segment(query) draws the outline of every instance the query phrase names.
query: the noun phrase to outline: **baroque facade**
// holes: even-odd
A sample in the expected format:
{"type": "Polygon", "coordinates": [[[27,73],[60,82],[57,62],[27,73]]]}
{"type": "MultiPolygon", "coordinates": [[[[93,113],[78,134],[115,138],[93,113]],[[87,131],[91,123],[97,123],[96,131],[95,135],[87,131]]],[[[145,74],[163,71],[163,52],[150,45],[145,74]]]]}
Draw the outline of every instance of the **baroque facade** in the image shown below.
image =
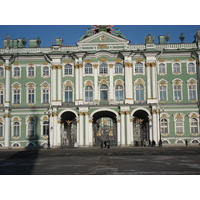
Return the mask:
{"type": "Polygon", "coordinates": [[[129,146],[142,145],[154,140],[157,144],[161,139],[163,144],[181,144],[187,140],[189,144],[200,143],[199,122],[199,92],[200,31],[196,32],[194,43],[183,43],[184,35],[180,36],[181,42],[175,44],[169,43],[169,35],[159,37],[159,43],[155,44],[153,35],[146,35],[144,44],[134,45],[117,29],[113,30],[113,26],[107,25],[102,26],[96,25],[88,29],[75,46],[65,46],[62,39],[56,39],[56,45],[46,48],[40,47],[40,38],[29,40],[29,47],[25,47],[27,42],[25,38],[12,40],[8,35],[4,41],[4,47],[0,49],[0,148],[36,146],[53,147],[77,146],[81,147],[100,146],[101,141],[109,140],[112,146],[129,146]]]}

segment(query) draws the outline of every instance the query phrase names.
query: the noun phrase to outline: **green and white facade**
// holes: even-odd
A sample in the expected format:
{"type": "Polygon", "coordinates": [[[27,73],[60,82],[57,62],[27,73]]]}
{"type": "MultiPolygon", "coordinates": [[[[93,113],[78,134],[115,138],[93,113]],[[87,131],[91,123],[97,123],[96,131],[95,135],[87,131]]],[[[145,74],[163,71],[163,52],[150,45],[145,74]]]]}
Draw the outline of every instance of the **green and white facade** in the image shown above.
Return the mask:
{"type": "Polygon", "coordinates": [[[72,146],[85,147],[98,146],[102,140],[110,140],[112,146],[132,146],[154,140],[158,144],[160,138],[164,144],[179,145],[187,140],[190,145],[200,143],[199,122],[199,93],[200,37],[200,31],[196,32],[194,43],[181,43],[173,44],[164,42],[163,36],[159,36],[159,44],[155,44],[154,39],[151,35],[146,36],[144,44],[134,45],[121,34],[119,30],[109,33],[104,26],[96,33],[90,31],[78,41],[76,46],[64,46],[61,39],[56,39],[56,45],[44,48],[39,46],[40,39],[29,40],[29,47],[25,47],[25,39],[11,40],[8,36],[4,41],[4,47],[0,49],[0,148],[35,146],[48,146],[54,148],[66,146],[72,146]]]}

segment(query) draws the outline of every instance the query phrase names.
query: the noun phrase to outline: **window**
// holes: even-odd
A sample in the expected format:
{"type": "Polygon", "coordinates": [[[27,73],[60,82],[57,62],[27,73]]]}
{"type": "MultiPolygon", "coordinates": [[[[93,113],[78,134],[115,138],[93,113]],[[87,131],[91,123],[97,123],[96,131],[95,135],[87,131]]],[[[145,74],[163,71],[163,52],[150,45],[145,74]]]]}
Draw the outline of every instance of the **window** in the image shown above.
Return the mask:
{"type": "Polygon", "coordinates": [[[101,63],[103,64],[100,64],[99,70],[99,74],[107,74],[108,72],[108,67],[106,63],[101,63]]]}
{"type": "Polygon", "coordinates": [[[64,70],[64,74],[67,75],[72,75],[72,65],[68,64],[66,66],[65,64],[64,70]]]}
{"type": "Polygon", "coordinates": [[[3,104],[4,98],[4,92],[1,88],[0,90],[0,104],[3,104]]]}
{"type": "Polygon", "coordinates": [[[13,77],[20,77],[20,68],[19,67],[15,67],[14,70],[13,74],[14,72],[13,77]]]}
{"type": "Polygon", "coordinates": [[[167,99],[167,87],[165,85],[161,85],[159,86],[160,94],[160,101],[166,101],[167,99]]]}
{"type": "Polygon", "coordinates": [[[88,63],[85,65],[85,74],[92,74],[93,72],[92,64],[88,63]]]}
{"type": "Polygon", "coordinates": [[[33,89],[28,89],[28,103],[30,104],[34,104],[35,102],[35,90],[33,89]]]}
{"type": "Polygon", "coordinates": [[[123,65],[120,63],[116,63],[115,66],[115,72],[116,74],[120,74],[123,73],[123,65]]]}
{"type": "Polygon", "coordinates": [[[0,77],[4,77],[4,70],[1,66],[0,69],[0,77]]]}
{"type": "Polygon", "coordinates": [[[175,124],[176,130],[176,134],[183,134],[183,124],[184,126],[183,119],[182,118],[178,118],[178,120],[177,118],[175,124]]]}
{"type": "Polygon", "coordinates": [[[181,73],[181,68],[179,63],[174,63],[173,66],[173,73],[177,74],[181,73]]]}
{"type": "Polygon", "coordinates": [[[189,100],[196,100],[196,85],[190,85],[188,86],[189,92],[189,100]]]}
{"type": "Polygon", "coordinates": [[[48,77],[49,75],[49,68],[50,67],[46,66],[44,67],[43,68],[43,76],[48,77]]]}
{"type": "Polygon", "coordinates": [[[136,101],[143,101],[144,99],[144,86],[142,84],[138,84],[136,87],[136,101]]]}
{"type": "Polygon", "coordinates": [[[49,89],[42,89],[42,99],[43,97],[42,103],[43,103],[46,104],[44,103],[49,103],[49,89]]]}
{"type": "Polygon", "coordinates": [[[124,100],[123,93],[123,86],[119,85],[117,85],[115,89],[115,101],[123,101],[124,100]]]}
{"type": "Polygon", "coordinates": [[[192,134],[197,133],[198,133],[198,120],[194,118],[192,118],[191,121],[191,132],[192,134]]]}
{"type": "Polygon", "coordinates": [[[174,100],[181,100],[182,98],[181,89],[181,85],[174,85],[174,100]]]}
{"type": "Polygon", "coordinates": [[[20,123],[18,122],[14,122],[13,125],[13,137],[19,137],[20,135],[20,123]]]}
{"type": "Polygon", "coordinates": [[[103,101],[107,101],[108,99],[108,86],[104,84],[102,86],[101,84],[100,91],[100,100],[103,101]]]}
{"type": "Polygon", "coordinates": [[[135,66],[135,73],[138,74],[142,74],[143,72],[143,64],[139,62],[140,63],[136,63],[135,66]]]}
{"type": "Polygon", "coordinates": [[[73,91],[71,86],[66,86],[65,89],[65,102],[72,102],[72,99],[73,91]]]}
{"type": "Polygon", "coordinates": [[[48,121],[44,121],[43,124],[43,134],[44,136],[48,136],[49,134],[49,122],[48,121]]]}
{"type": "Polygon", "coordinates": [[[0,137],[3,137],[3,124],[4,123],[0,122],[0,137]]]}
{"type": "Polygon", "coordinates": [[[14,98],[13,101],[14,99],[13,103],[16,104],[20,104],[20,89],[14,89],[13,91],[14,95],[13,98],[14,98]]]}
{"type": "Polygon", "coordinates": [[[93,88],[90,86],[86,86],[85,91],[85,101],[88,102],[92,102],[93,100],[93,88]]]}
{"type": "Polygon", "coordinates": [[[195,73],[195,67],[194,63],[189,63],[188,66],[188,73],[195,73]]]}
{"type": "Polygon", "coordinates": [[[28,76],[30,77],[34,77],[35,75],[34,67],[28,67],[28,76]]]}
{"type": "Polygon", "coordinates": [[[165,68],[165,64],[161,63],[160,65],[159,63],[159,74],[165,74],[166,73],[165,68]]]}
{"type": "Polygon", "coordinates": [[[28,137],[33,137],[35,133],[35,125],[33,121],[29,121],[31,122],[28,122],[28,137]]]}
{"type": "Polygon", "coordinates": [[[168,123],[167,119],[161,119],[160,125],[161,127],[161,134],[168,134],[168,123]]]}

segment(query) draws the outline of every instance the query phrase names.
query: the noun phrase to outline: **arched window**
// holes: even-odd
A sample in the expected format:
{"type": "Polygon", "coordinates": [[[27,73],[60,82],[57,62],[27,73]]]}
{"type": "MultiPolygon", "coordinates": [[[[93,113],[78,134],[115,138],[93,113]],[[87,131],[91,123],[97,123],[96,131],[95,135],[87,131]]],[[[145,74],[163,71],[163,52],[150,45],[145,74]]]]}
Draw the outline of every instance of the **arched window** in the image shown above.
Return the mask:
{"type": "Polygon", "coordinates": [[[107,101],[108,99],[108,86],[104,84],[102,86],[101,84],[100,91],[100,100],[103,101],[107,101]]]}
{"type": "Polygon", "coordinates": [[[188,86],[189,94],[189,100],[196,100],[196,85],[190,85],[188,86]]]}
{"type": "Polygon", "coordinates": [[[65,102],[72,102],[73,92],[72,87],[70,86],[66,86],[65,89],[65,102]]]}
{"type": "Polygon", "coordinates": [[[160,101],[166,101],[167,99],[167,87],[165,85],[161,85],[159,86],[160,96],[160,101]]]}
{"type": "Polygon", "coordinates": [[[70,64],[66,64],[64,68],[64,74],[67,75],[72,75],[72,65],[70,64]]]}
{"type": "Polygon", "coordinates": [[[33,121],[29,121],[31,122],[28,122],[28,137],[33,137],[35,134],[35,123],[33,121]]]}
{"type": "Polygon", "coordinates": [[[92,102],[93,100],[93,88],[90,86],[86,86],[85,91],[85,101],[88,102],[92,102]]]}
{"type": "Polygon", "coordinates": [[[168,134],[168,123],[167,119],[163,119],[165,118],[161,119],[160,123],[161,129],[161,134],[168,134]]]}
{"type": "Polygon", "coordinates": [[[195,73],[195,67],[194,63],[189,63],[188,66],[188,73],[195,73]]]}
{"type": "Polygon", "coordinates": [[[3,137],[3,124],[4,123],[0,122],[0,137],[3,137]]]}
{"type": "Polygon", "coordinates": [[[123,90],[123,86],[119,85],[116,85],[115,90],[115,101],[123,101],[124,99],[123,90]]]}
{"type": "Polygon", "coordinates": [[[4,70],[1,66],[0,69],[0,77],[4,77],[4,70]]]}
{"type": "Polygon", "coordinates": [[[138,84],[136,87],[136,101],[143,101],[144,99],[144,86],[142,84],[138,84]]]}
{"type": "Polygon", "coordinates": [[[49,68],[50,67],[46,66],[44,67],[43,68],[43,76],[48,77],[49,75],[49,68]]]}
{"type": "Polygon", "coordinates": [[[48,121],[44,121],[43,124],[43,134],[44,136],[48,136],[49,134],[49,122],[48,121]]]}
{"type": "Polygon", "coordinates": [[[85,65],[85,74],[92,74],[93,73],[93,69],[92,64],[88,63],[85,65]]]}
{"type": "Polygon", "coordinates": [[[174,100],[176,101],[177,100],[181,100],[182,98],[182,89],[181,85],[174,85],[174,100]]]}
{"type": "Polygon", "coordinates": [[[101,63],[103,64],[100,64],[99,70],[99,74],[107,74],[108,72],[108,65],[105,63],[101,63]]]}
{"type": "Polygon", "coordinates": [[[13,137],[19,137],[20,135],[20,123],[18,122],[14,122],[13,125],[13,137]]]}
{"type": "Polygon", "coordinates": [[[48,103],[49,103],[49,89],[48,88],[44,88],[43,90],[42,88],[42,103],[45,103],[43,104],[48,103]]]}
{"type": "Polygon", "coordinates": [[[160,65],[159,63],[159,74],[165,74],[166,72],[165,68],[165,64],[161,63],[160,65]]]}
{"type": "Polygon", "coordinates": [[[116,74],[120,74],[123,73],[123,65],[120,63],[116,63],[115,66],[115,72],[116,74]]]}
{"type": "Polygon", "coordinates": [[[178,74],[176,73],[181,73],[181,68],[179,63],[174,63],[173,66],[173,73],[178,74]]]}
{"type": "Polygon", "coordinates": [[[28,67],[28,76],[30,77],[34,77],[35,75],[34,67],[28,67]]]}
{"type": "Polygon", "coordinates": [[[4,98],[4,92],[2,88],[0,88],[0,104],[3,104],[4,98]]]}
{"type": "Polygon", "coordinates": [[[137,62],[135,65],[135,73],[138,74],[143,74],[143,64],[141,62],[137,62]]]}
{"type": "Polygon", "coordinates": [[[14,97],[13,95],[14,99],[13,103],[16,104],[20,104],[20,89],[14,89],[13,91],[14,97]]]}
{"type": "Polygon", "coordinates": [[[14,70],[13,78],[14,77],[20,77],[20,68],[19,67],[15,67],[14,70]]]}
{"type": "Polygon", "coordinates": [[[35,102],[35,89],[31,88],[29,88],[28,91],[28,104],[34,104],[35,102]]]}
{"type": "Polygon", "coordinates": [[[192,118],[191,121],[191,127],[190,125],[191,129],[191,133],[193,133],[191,134],[198,133],[198,120],[194,118],[192,118]]]}
{"type": "Polygon", "coordinates": [[[175,126],[176,130],[175,128],[176,134],[183,134],[184,131],[183,126],[184,126],[183,119],[182,118],[178,118],[177,120],[176,118],[175,126]]]}

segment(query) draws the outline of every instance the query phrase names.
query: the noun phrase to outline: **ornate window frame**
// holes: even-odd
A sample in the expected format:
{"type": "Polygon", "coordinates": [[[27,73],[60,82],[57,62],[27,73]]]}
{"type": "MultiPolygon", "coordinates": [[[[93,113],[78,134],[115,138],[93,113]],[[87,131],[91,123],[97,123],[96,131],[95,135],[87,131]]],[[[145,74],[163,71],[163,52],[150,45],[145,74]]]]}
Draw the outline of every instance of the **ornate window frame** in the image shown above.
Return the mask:
{"type": "Polygon", "coordinates": [[[27,78],[31,79],[36,77],[36,68],[34,64],[29,64],[27,67],[27,71],[26,69],[27,73],[27,78]],[[30,69],[31,67],[31,71],[30,69]]]}
{"type": "Polygon", "coordinates": [[[13,139],[17,139],[21,138],[21,119],[22,118],[16,116],[12,117],[11,121],[12,133],[12,137],[13,139]],[[19,125],[17,126],[19,129],[19,135],[17,136],[15,136],[15,122],[19,123],[19,125]]]}
{"type": "Polygon", "coordinates": [[[188,115],[189,119],[190,129],[190,134],[194,136],[196,136],[200,134],[199,129],[200,128],[199,125],[199,114],[195,112],[193,112],[188,115]],[[191,129],[192,131],[192,119],[198,120],[197,121],[197,131],[198,132],[192,133],[191,129]]]}
{"type": "Polygon", "coordinates": [[[33,82],[28,82],[26,85],[26,95],[27,93],[26,98],[26,102],[28,105],[32,105],[36,104],[36,84],[33,82]],[[29,95],[34,95],[33,102],[29,102],[29,95]],[[29,90],[33,90],[33,93],[29,93],[29,90]]]}
{"type": "Polygon", "coordinates": [[[84,83],[84,102],[88,104],[93,103],[94,99],[94,91],[93,82],[89,80],[86,80],[84,83]],[[86,101],[86,91],[88,91],[92,92],[92,101],[86,101]],[[93,89],[91,90],[86,90],[86,87],[90,87],[93,89]]]}
{"type": "Polygon", "coordinates": [[[158,81],[158,89],[159,101],[163,102],[167,102],[168,100],[168,81],[164,79],[162,79],[158,81]],[[166,88],[166,100],[161,100],[160,92],[161,90],[160,91],[160,86],[165,86],[166,88]]]}
{"type": "Polygon", "coordinates": [[[26,137],[30,139],[35,138],[36,132],[36,128],[35,117],[31,116],[27,116],[29,117],[26,117],[26,137]],[[32,125],[33,127],[33,135],[29,136],[29,128],[30,124],[28,123],[32,123],[31,127],[32,125]]]}
{"type": "Polygon", "coordinates": [[[186,64],[187,64],[187,74],[192,75],[196,74],[196,63],[194,59],[189,59],[186,64]],[[194,65],[194,71],[192,72],[189,71],[189,65],[192,64],[194,65]]]}
{"type": "Polygon", "coordinates": [[[167,70],[166,63],[162,62],[159,62],[158,65],[158,74],[161,75],[166,75],[167,74],[167,70]],[[160,65],[161,65],[165,66],[162,68],[164,68],[164,72],[160,72],[160,65]]]}
{"type": "Polygon", "coordinates": [[[122,63],[120,62],[116,62],[114,65],[114,74],[119,75],[119,74],[123,74],[124,72],[124,67],[122,63]],[[119,65],[121,66],[116,66],[119,65]],[[120,71],[121,68],[121,73],[120,71]]]}
{"type": "Polygon", "coordinates": [[[5,85],[2,83],[0,83],[0,105],[3,105],[4,104],[5,96],[5,85]]]}
{"type": "Polygon", "coordinates": [[[161,133],[162,136],[166,136],[170,134],[170,115],[169,115],[166,113],[162,113],[160,116],[160,132],[161,130],[161,120],[164,119],[167,121],[167,125],[168,133],[161,133]]]}
{"type": "Polygon", "coordinates": [[[50,84],[49,83],[45,81],[46,82],[44,82],[40,84],[41,88],[41,104],[49,104],[50,102],[50,84]],[[48,94],[48,102],[44,102],[44,97],[43,99],[44,95],[44,90],[47,90],[49,92],[45,94],[48,94]]]}
{"type": "Polygon", "coordinates": [[[185,133],[185,127],[184,126],[185,118],[184,114],[180,113],[176,113],[174,116],[174,126],[175,130],[173,131],[175,131],[175,135],[180,136],[184,135],[185,133]],[[183,126],[177,126],[177,120],[183,120],[181,121],[182,125],[183,126]],[[183,132],[182,130],[182,132],[177,132],[177,127],[182,127],[183,132]]]}
{"type": "Polygon", "coordinates": [[[177,75],[183,74],[182,73],[182,66],[180,61],[178,59],[176,62],[175,60],[172,64],[172,74],[177,75]],[[180,71],[178,72],[176,72],[175,67],[175,65],[179,65],[180,71]]]}
{"type": "Polygon", "coordinates": [[[5,76],[5,70],[3,66],[0,66],[0,79],[3,79],[5,76]]]}
{"type": "Polygon", "coordinates": [[[93,65],[91,63],[87,62],[85,63],[84,64],[84,75],[92,75],[94,70],[93,69],[93,65]]]}
{"type": "Polygon", "coordinates": [[[103,62],[99,64],[99,75],[108,75],[109,73],[109,67],[107,62],[103,62]]]}
{"type": "Polygon", "coordinates": [[[146,101],[146,90],[145,81],[143,79],[139,78],[135,80],[134,83],[134,98],[135,102],[137,102],[142,103],[146,101]],[[138,85],[142,85],[144,89],[143,88],[144,95],[144,99],[142,100],[137,100],[136,97],[136,89],[138,85]]]}
{"type": "Polygon", "coordinates": [[[74,84],[70,81],[68,80],[64,82],[63,87],[63,102],[66,103],[71,103],[74,102],[74,84]],[[72,90],[72,101],[68,101],[70,102],[67,101],[67,102],[65,100],[65,95],[66,89],[65,91],[66,87],[68,87],[68,86],[72,88],[71,92],[72,90]]]}
{"type": "Polygon", "coordinates": [[[41,135],[43,139],[48,139],[49,131],[50,131],[49,126],[50,125],[49,122],[49,117],[47,115],[43,115],[40,119],[41,134],[41,135]],[[44,133],[44,126],[47,127],[47,131],[48,133],[46,135],[42,133],[44,133]],[[45,126],[44,123],[47,122],[47,123],[45,126]]]}
{"type": "Polygon", "coordinates": [[[143,61],[135,61],[133,64],[134,68],[133,73],[135,75],[145,75],[145,65],[143,61]],[[136,71],[137,67],[139,70],[139,67],[142,69],[142,72],[140,72],[140,69],[137,73],[136,71]],[[136,66],[138,64],[140,64],[140,66],[136,66]]]}
{"type": "Polygon", "coordinates": [[[43,65],[43,66],[41,66],[41,76],[42,78],[49,78],[50,77],[50,66],[49,65],[43,65]],[[45,68],[48,69],[48,71],[45,71],[45,68]],[[48,72],[48,74],[45,74],[46,72],[48,72]],[[44,73],[45,72],[45,73],[44,73]]]}
{"type": "Polygon", "coordinates": [[[21,78],[21,66],[17,65],[13,65],[12,70],[12,78],[17,79],[21,78]],[[18,73],[20,74],[14,74],[16,73],[15,69],[16,70],[17,67],[19,69],[18,73]]]}
{"type": "Polygon", "coordinates": [[[12,104],[17,105],[21,104],[21,92],[22,88],[21,90],[21,84],[20,84],[17,82],[16,82],[12,84],[12,104]],[[19,98],[19,102],[15,102],[15,95],[17,95],[15,92],[15,90],[19,90],[19,94],[18,92],[19,98]]]}
{"type": "Polygon", "coordinates": [[[62,68],[63,70],[63,76],[65,77],[74,76],[74,63],[70,63],[72,62],[68,63],[64,63],[62,68]]]}
{"type": "Polygon", "coordinates": [[[173,99],[175,102],[179,102],[183,101],[183,92],[182,94],[183,86],[183,81],[180,79],[176,79],[178,78],[174,79],[172,82],[173,92],[173,99]],[[180,86],[180,92],[181,94],[180,99],[175,99],[175,86],[180,86]]]}
{"type": "Polygon", "coordinates": [[[115,102],[122,103],[124,102],[125,98],[125,91],[123,90],[125,90],[124,86],[124,82],[120,79],[119,79],[115,81],[114,86],[114,94],[115,102]],[[116,97],[116,91],[118,91],[122,91],[122,100],[117,100],[116,97]],[[116,89],[117,86],[121,86],[123,88],[120,90],[117,89],[117,90],[116,89]]]}
{"type": "Polygon", "coordinates": [[[197,88],[197,80],[196,80],[193,78],[192,78],[188,80],[187,83],[188,98],[188,101],[194,102],[192,101],[196,102],[198,97],[197,88]],[[196,98],[194,99],[190,99],[190,88],[189,87],[191,86],[195,86],[195,92],[196,98]]]}

